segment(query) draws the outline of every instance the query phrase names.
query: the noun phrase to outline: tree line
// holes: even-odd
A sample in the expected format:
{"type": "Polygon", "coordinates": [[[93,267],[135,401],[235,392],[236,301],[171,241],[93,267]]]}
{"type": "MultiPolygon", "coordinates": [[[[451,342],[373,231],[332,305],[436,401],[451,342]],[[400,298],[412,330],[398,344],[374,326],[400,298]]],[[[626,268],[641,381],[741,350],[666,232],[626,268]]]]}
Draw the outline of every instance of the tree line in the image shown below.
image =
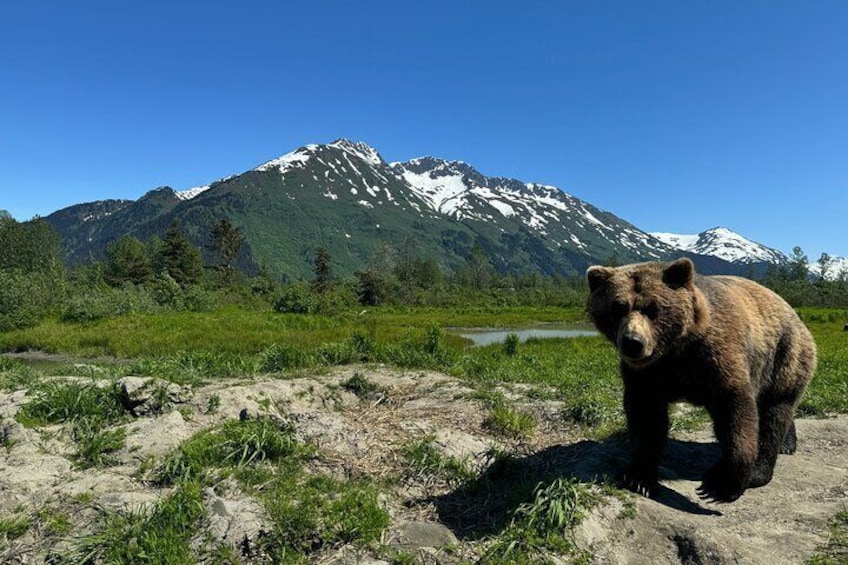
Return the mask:
{"type": "MultiPolygon", "coordinates": [[[[61,262],[60,240],[54,229],[42,219],[19,223],[6,213],[0,216],[0,331],[31,326],[49,316],[78,323],[126,313],[168,310],[208,310],[232,304],[295,313],[335,313],[363,306],[400,305],[463,306],[583,306],[587,289],[582,277],[549,277],[536,272],[520,276],[497,273],[482,247],[474,247],[462,265],[452,270],[445,269],[432,257],[420,251],[412,240],[396,245],[379,242],[367,264],[347,278],[335,276],[332,257],[325,247],[314,249],[312,279],[285,283],[263,266],[252,276],[238,269],[235,263],[245,239],[238,228],[226,219],[219,219],[208,227],[206,265],[201,250],[188,240],[178,222],[173,222],[162,235],[142,240],[127,234],[109,243],[103,258],[69,270],[61,262]]],[[[832,260],[824,254],[818,262],[818,276],[810,276],[807,258],[798,247],[785,265],[770,267],[760,281],[784,296],[793,306],[848,307],[848,276],[831,277],[832,260]]]]}

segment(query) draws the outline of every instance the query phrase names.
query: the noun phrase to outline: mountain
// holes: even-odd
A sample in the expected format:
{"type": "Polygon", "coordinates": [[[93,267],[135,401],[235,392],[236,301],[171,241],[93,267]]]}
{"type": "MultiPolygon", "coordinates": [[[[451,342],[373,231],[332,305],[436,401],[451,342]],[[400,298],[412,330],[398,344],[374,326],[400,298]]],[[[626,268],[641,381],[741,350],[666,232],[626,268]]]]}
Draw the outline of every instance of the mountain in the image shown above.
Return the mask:
{"type": "MultiPolygon", "coordinates": [[[[825,275],[825,279],[830,280],[838,280],[840,277],[848,279],[848,257],[831,257],[831,261],[827,268],[825,275]]],[[[816,261],[808,264],[809,273],[814,277],[821,277],[821,265],[816,261]]]]}
{"type": "Polygon", "coordinates": [[[686,235],[669,233],[653,232],[652,236],[675,248],[685,252],[713,256],[737,265],[784,264],[788,259],[783,253],[748,239],[724,227],[716,227],[694,235],[686,235]]]}
{"type": "MultiPolygon", "coordinates": [[[[436,259],[445,269],[457,269],[477,246],[483,249],[496,271],[515,274],[538,272],[549,275],[581,275],[587,266],[613,259],[622,262],[673,258],[681,254],[677,248],[615,216],[552,186],[484,175],[466,163],[426,157],[390,164],[369,144],[340,139],[328,144],[310,144],[237,175],[181,192],[166,186],[150,191],[137,200],[109,200],[71,206],[45,217],[59,231],[70,265],[101,257],[108,243],[126,233],[142,239],[162,234],[172,221],[179,220],[189,238],[208,255],[211,225],[224,216],[241,230],[246,240],[237,262],[243,269],[254,270],[264,264],[273,272],[295,278],[310,276],[315,247],[328,248],[336,274],[347,275],[367,265],[382,246],[390,245],[400,252],[436,259]]],[[[701,272],[741,272],[740,266],[697,250],[685,252],[695,259],[701,272]]]]}

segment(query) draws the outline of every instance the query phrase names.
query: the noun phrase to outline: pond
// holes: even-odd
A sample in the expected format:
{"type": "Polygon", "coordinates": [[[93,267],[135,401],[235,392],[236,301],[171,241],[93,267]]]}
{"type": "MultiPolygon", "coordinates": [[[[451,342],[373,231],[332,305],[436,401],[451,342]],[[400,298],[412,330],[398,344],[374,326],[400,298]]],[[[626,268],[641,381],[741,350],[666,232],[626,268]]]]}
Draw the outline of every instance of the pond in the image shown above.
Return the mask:
{"type": "Polygon", "coordinates": [[[448,331],[452,333],[471,340],[475,346],[485,346],[497,343],[502,343],[509,334],[516,334],[521,342],[527,341],[528,339],[567,338],[598,336],[598,332],[587,327],[552,328],[532,327],[530,328],[455,328],[448,331]]]}

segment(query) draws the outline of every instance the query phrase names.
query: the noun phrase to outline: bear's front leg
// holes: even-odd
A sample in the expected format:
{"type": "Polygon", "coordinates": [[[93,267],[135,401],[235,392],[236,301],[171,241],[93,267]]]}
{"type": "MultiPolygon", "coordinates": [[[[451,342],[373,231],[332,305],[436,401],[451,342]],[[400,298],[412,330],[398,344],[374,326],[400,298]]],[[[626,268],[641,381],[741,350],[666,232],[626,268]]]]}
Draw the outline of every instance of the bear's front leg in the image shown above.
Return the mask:
{"type": "Polygon", "coordinates": [[[656,398],[656,394],[647,393],[639,388],[638,383],[632,384],[625,382],[624,395],[624,405],[631,448],[631,461],[624,475],[624,488],[651,498],[655,496],[658,488],[658,468],[662,451],[667,437],[669,428],[668,403],[656,398]]]}
{"type": "Polygon", "coordinates": [[[722,458],[705,472],[698,493],[702,498],[719,502],[731,502],[739,498],[749,485],[758,452],[758,411],[756,401],[748,390],[734,394],[730,394],[720,402],[708,407],[713,419],[715,434],[722,449],[722,458]]]}

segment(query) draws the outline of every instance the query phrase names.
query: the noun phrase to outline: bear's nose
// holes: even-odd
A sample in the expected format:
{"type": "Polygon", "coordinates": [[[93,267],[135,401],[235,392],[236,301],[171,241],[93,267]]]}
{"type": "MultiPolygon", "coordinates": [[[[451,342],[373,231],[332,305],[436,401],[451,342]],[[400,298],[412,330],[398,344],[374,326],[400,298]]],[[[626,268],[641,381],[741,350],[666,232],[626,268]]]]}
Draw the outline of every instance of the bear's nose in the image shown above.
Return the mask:
{"type": "Polygon", "coordinates": [[[645,347],[645,342],[643,338],[636,334],[631,334],[629,333],[622,336],[621,344],[620,348],[623,355],[630,358],[637,359],[643,356],[645,347]]]}

